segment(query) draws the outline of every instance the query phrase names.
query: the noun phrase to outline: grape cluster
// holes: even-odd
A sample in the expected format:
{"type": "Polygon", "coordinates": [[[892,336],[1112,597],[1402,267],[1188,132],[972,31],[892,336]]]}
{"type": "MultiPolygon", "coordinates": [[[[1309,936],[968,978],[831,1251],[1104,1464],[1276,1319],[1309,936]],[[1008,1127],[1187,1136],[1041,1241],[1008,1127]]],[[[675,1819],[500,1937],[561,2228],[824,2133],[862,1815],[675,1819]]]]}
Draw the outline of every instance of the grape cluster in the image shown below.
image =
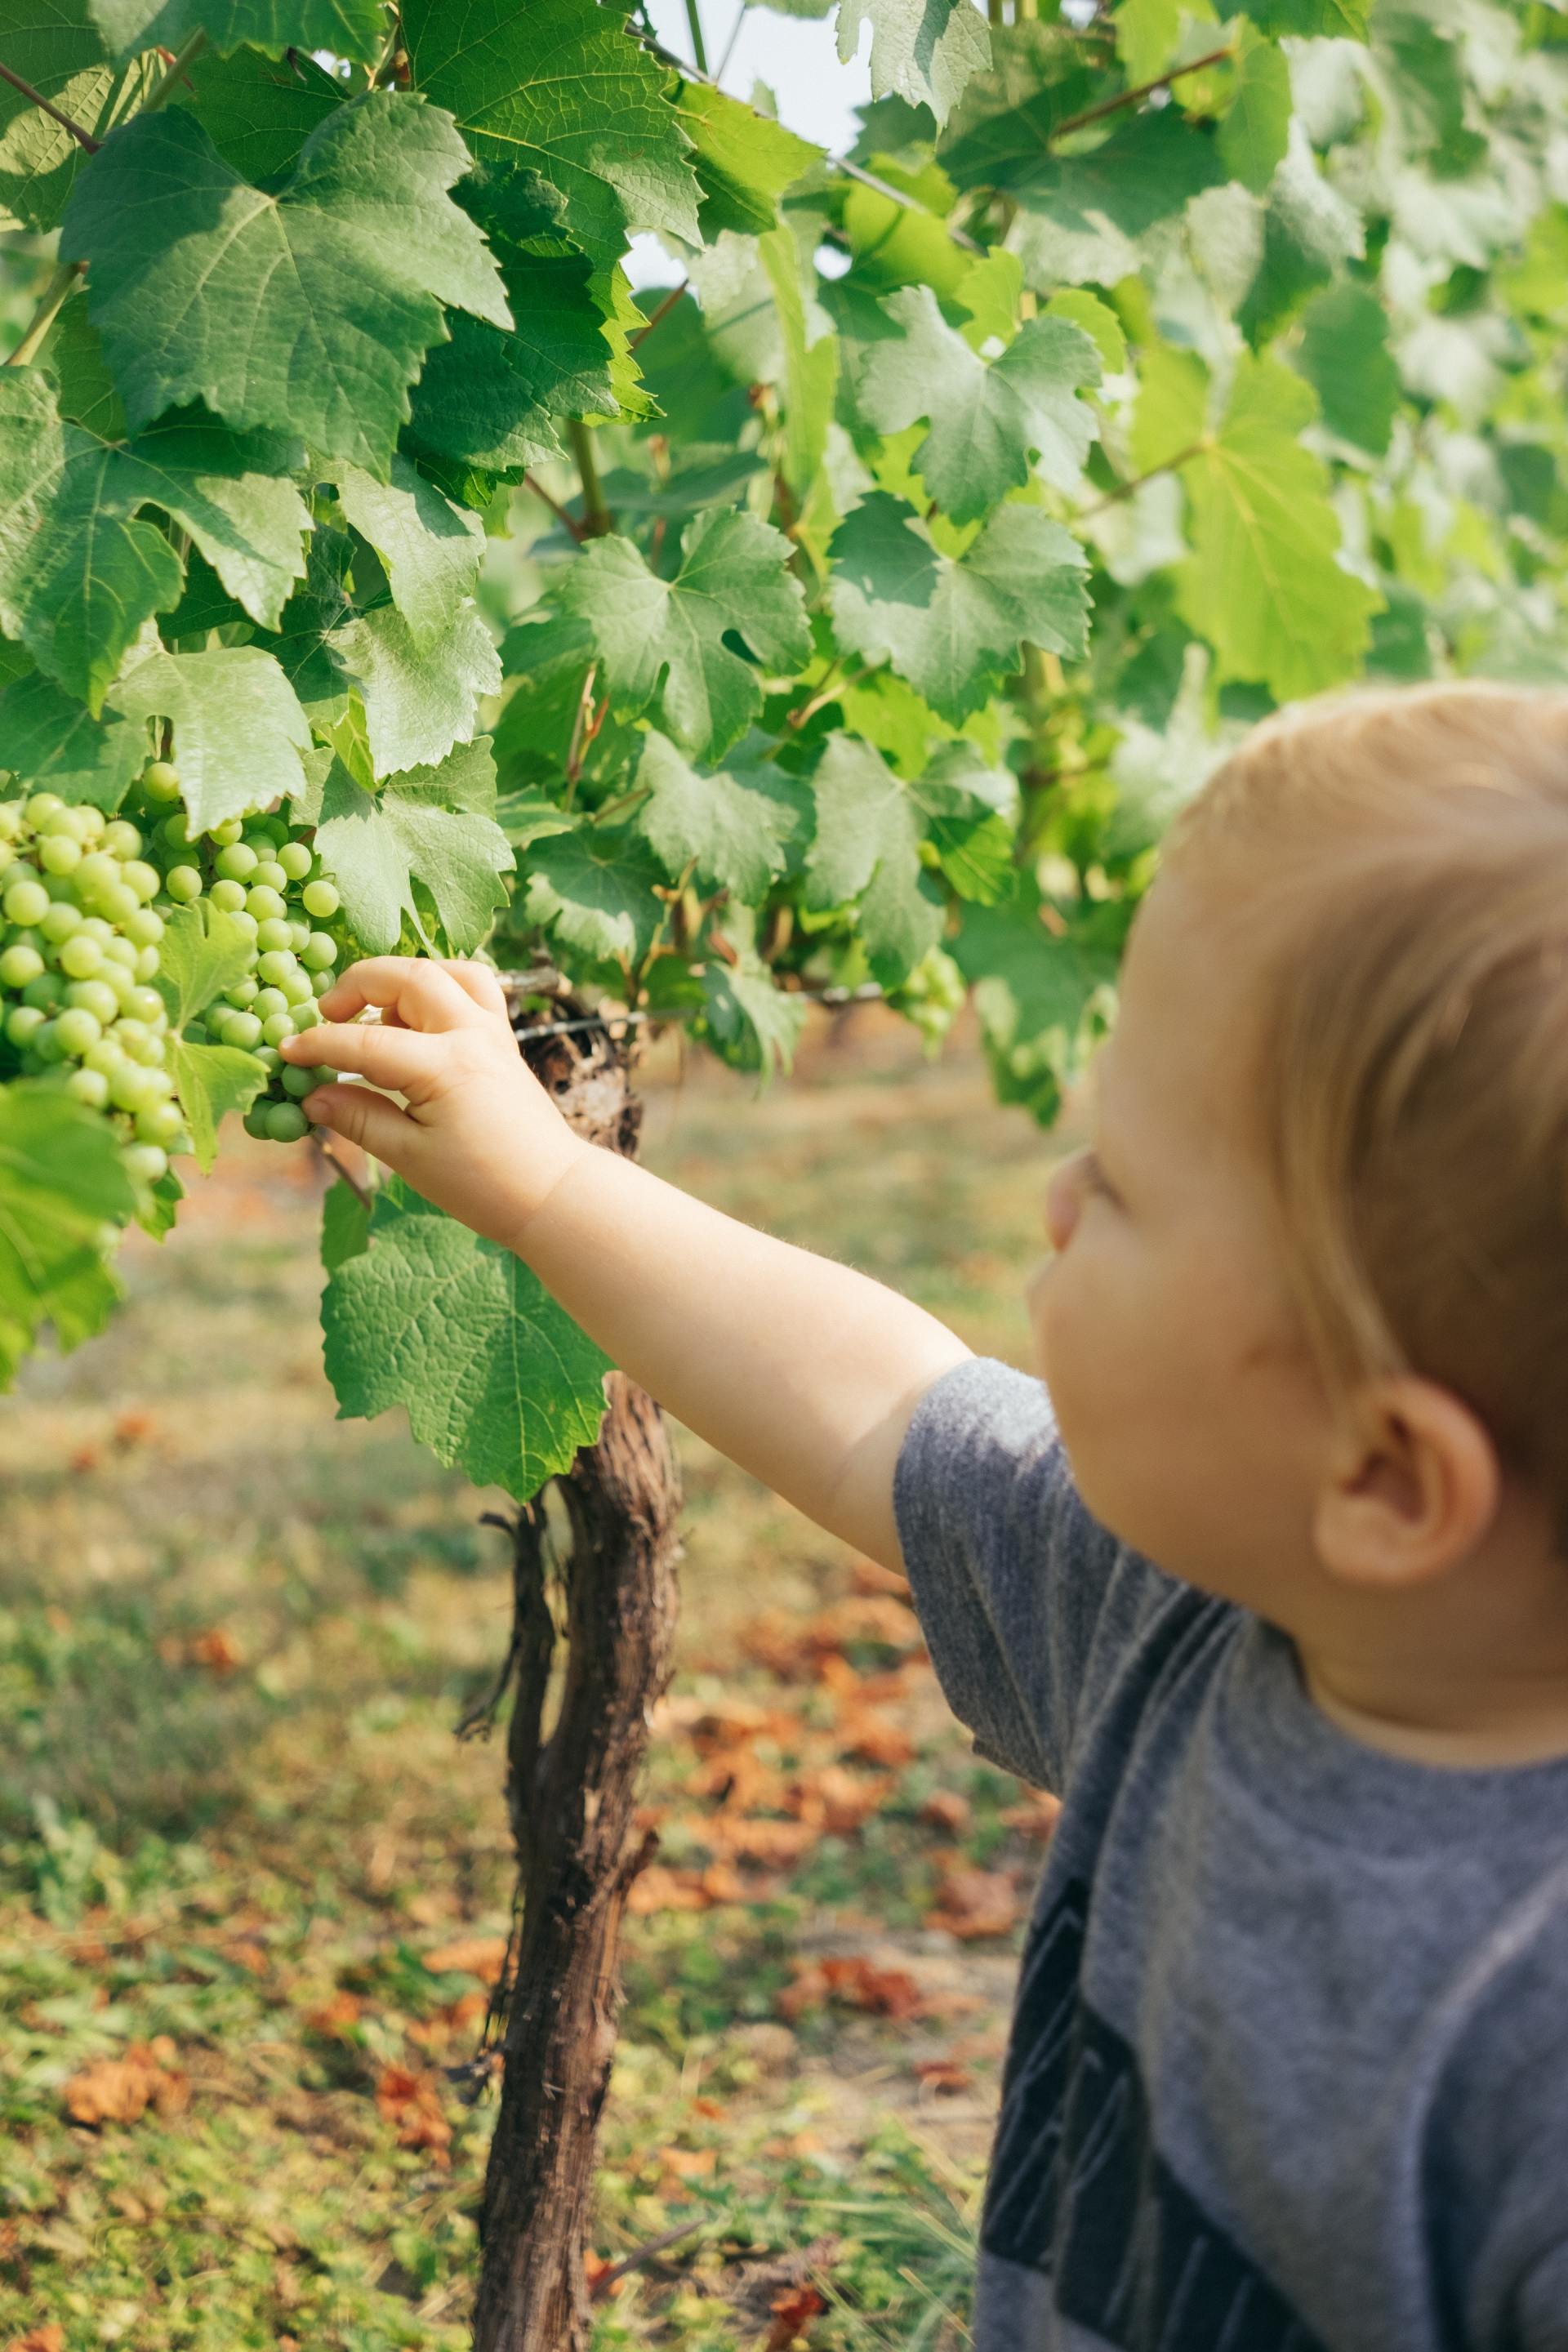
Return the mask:
{"type": "Polygon", "coordinates": [[[151,762],[117,818],[44,791],[0,806],[0,1074],[48,1080],[113,1123],[128,1171],[141,1185],[154,1184],[190,1141],[169,1064],[169,1017],[156,982],[166,920],[174,908],[205,898],[229,915],[253,943],[251,969],[183,1033],[189,1043],[217,1042],[252,1052],[268,1069],[268,1085],[245,1120],[251,1134],[290,1142],[308,1131],[299,1099],[333,1073],[285,1066],[277,1049],[284,1038],[318,1022],[316,1001],[331,984],[343,940],[325,927],[339,912],[338,892],[280,815],[230,820],[205,836],[193,837],[179,804],[179,775],[167,761],[151,762]]]}

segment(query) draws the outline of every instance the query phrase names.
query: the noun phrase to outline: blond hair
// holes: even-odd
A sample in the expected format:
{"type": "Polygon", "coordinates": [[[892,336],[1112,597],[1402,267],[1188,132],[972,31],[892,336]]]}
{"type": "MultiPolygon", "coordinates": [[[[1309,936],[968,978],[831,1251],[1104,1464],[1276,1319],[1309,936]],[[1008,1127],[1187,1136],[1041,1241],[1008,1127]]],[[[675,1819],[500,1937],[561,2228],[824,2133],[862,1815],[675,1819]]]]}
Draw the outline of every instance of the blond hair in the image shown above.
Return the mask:
{"type": "Polygon", "coordinates": [[[1166,856],[1210,883],[1244,874],[1249,895],[1226,901],[1260,947],[1254,1095],[1289,1241],[1292,1280],[1305,1329],[1326,1380],[1337,1392],[1380,1373],[1414,1370],[1442,1382],[1482,1418],[1506,1465],[1543,1487],[1568,1528],[1568,694],[1479,684],[1449,684],[1352,695],[1279,715],[1254,733],[1176,821],[1166,856]]]}

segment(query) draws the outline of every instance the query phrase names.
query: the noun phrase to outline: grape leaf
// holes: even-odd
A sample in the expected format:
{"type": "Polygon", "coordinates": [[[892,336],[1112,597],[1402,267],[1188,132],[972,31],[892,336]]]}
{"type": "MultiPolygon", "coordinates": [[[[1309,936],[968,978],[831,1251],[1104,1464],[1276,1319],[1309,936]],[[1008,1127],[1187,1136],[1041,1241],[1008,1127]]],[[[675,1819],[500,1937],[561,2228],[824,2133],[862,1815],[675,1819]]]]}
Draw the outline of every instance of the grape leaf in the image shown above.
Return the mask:
{"type": "Polygon", "coordinates": [[[33,790],[51,790],[71,803],[89,803],[112,814],[147,757],[146,730],[129,724],[110,711],[100,719],[37,672],[11,683],[0,696],[0,770],[11,770],[33,790]]]}
{"type": "Polygon", "coordinates": [[[243,48],[225,58],[207,47],[188,62],[169,103],[191,107],[221,155],[242,176],[258,186],[281,184],[293,167],[306,140],[326,116],[338,110],[350,94],[347,86],[301,50],[292,50],[282,59],[269,59],[256,49],[243,48]]]}
{"type": "Polygon", "coordinates": [[[969,907],[950,950],[973,988],[986,1052],[1000,1100],[1023,1106],[1045,1126],[1059,1115],[1063,1083],[1079,1069],[1107,1023],[1131,908],[1123,902],[1091,903],[1065,912],[1050,908],[1051,929],[1041,920],[1043,902],[1031,879],[1025,879],[1016,896],[1001,905],[969,907]]]}
{"type": "Polygon", "coordinates": [[[815,342],[808,341],[808,316],[798,247],[791,227],[783,226],[770,230],[758,240],[758,255],[772,284],[782,346],[784,436],[781,471],[796,497],[807,497],[820,472],[837,381],[839,358],[838,339],[830,332],[819,333],[815,342]]]}
{"type": "Polygon", "coordinates": [[[1048,152],[1031,164],[1017,191],[1023,208],[1007,239],[1038,278],[1113,284],[1137,266],[1136,241],[1161,221],[1183,210],[1190,198],[1226,178],[1211,136],[1187,125],[1175,108],[1136,115],[1090,152],[1068,156],[1048,152]]]}
{"type": "Polygon", "coordinates": [[[999,508],[961,559],[942,553],[912,508],[886,493],[875,492],[846,519],[831,543],[835,569],[828,593],[840,647],[871,660],[886,657],[939,714],[955,724],[973,712],[1018,665],[1021,643],[1075,656],[1084,651],[1089,604],[1082,579],[1088,558],[1070,534],[1033,508],[1016,504],[999,508]]]}
{"type": "Polygon", "coordinates": [[[251,1054],[226,1045],[188,1043],[182,1038],[171,1036],[166,1048],[167,1062],[191,1138],[194,1155],[203,1173],[209,1173],[217,1158],[219,1131],[223,1118],[231,1112],[245,1112],[268,1084],[266,1066],[251,1054]]]}
{"type": "Polygon", "coordinates": [[[349,464],[330,470],[345,518],[381,558],[395,605],[417,646],[448,634],[454,604],[473,594],[484,550],[484,530],[477,519],[455,507],[401,455],[395,457],[385,483],[349,464]]]}
{"type": "Polygon", "coordinates": [[[837,56],[846,64],[856,56],[865,25],[871,26],[870,78],[875,99],[896,95],[914,105],[927,105],[939,123],[944,122],[973,76],[984,70],[991,61],[991,46],[985,19],[969,0],[840,0],[837,27],[837,56]]]}
{"type": "Polygon", "coordinates": [[[1232,177],[1258,194],[1265,192],[1288,147],[1292,104],[1289,65],[1281,49],[1246,25],[1236,55],[1234,96],[1216,133],[1218,155],[1232,177]]]}
{"type": "Polygon", "coordinates": [[[135,1212],[135,1194],[121,1164],[114,1131],[106,1120],[46,1084],[18,1080],[0,1087],[0,1386],[8,1386],[44,1323],[52,1321],[62,1349],[100,1328],[117,1296],[117,1287],[103,1261],[102,1234],[105,1223],[124,1224],[135,1212]]]}
{"type": "Polygon", "coordinates": [[[942,168],[959,190],[996,187],[1014,194],[1027,184],[1035,169],[1048,162],[1057,126],[1103,93],[1104,82],[1079,31],[1062,24],[1026,19],[1015,25],[992,27],[990,66],[972,78],[945,129],[941,153],[942,168]]]}
{"type": "Polygon", "coordinates": [[[758,111],[706,83],[682,83],[677,104],[678,117],[693,147],[692,165],[703,194],[700,214],[703,239],[710,242],[723,230],[761,235],[778,225],[778,200],[787,188],[822,158],[822,151],[758,111]]]}
{"type": "Polygon", "coordinates": [[[385,43],[385,22],[379,0],[90,0],[92,14],[112,55],[120,58],[153,47],[177,50],[192,34],[201,29],[209,47],[223,55],[247,44],[279,58],[289,47],[374,63],[385,43]]]}
{"type": "Polygon", "coordinates": [[[595,960],[631,967],[641,961],[653,940],[665,909],[653,892],[666,882],[664,868],[642,836],[629,827],[581,827],[534,842],[529,852],[524,916],[552,932],[567,946],[595,960]]]}
{"type": "Polygon", "coordinates": [[[959,522],[973,520],[1029,478],[1031,451],[1037,454],[1040,473],[1056,488],[1075,488],[1098,425],[1092,411],[1077,397],[1077,387],[1100,382],[1099,351],[1081,329],[1059,318],[1032,318],[996,359],[987,363],[944,321],[931,289],[915,286],[892,294],[882,307],[903,331],[898,338],[871,345],[860,372],[857,395],[863,414],[884,433],[899,433],[923,417],[931,426],[910,461],[942,509],[959,522]]]}
{"type": "Polygon", "coordinates": [[[1009,896],[1015,881],[1014,856],[1020,805],[1017,781],[1009,770],[987,768],[972,744],[961,742],[946,747],[910,784],[911,794],[924,819],[926,838],[936,854],[941,871],[959,898],[989,906],[1009,896]]]}
{"type": "Polygon", "coordinates": [[[810,803],[808,792],[768,758],[759,738],[759,758],[747,761],[742,745],[722,772],[704,775],[689,766],[676,747],[658,730],[647,731],[636,782],[649,794],[637,813],[637,823],[662,861],[671,880],[679,880],[689,867],[706,887],[726,889],[750,904],[759,901],[788,864],[788,845],[805,828],[810,803]]]}
{"type": "Polygon", "coordinates": [[[233,425],[295,432],[322,454],[345,457],[384,478],[398,428],[410,414],[406,392],[428,347],[445,336],[441,302],[472,310],[501,327],[511,323],[498,272],[478,229],[445,191],[468,169],[468,156],[449,119],[412,93],[369,92],[325,119],[307,141],[291,180],[277,198],[251,186],[231,169],[191,115],[179,109],[138,117],[111,136],[73,193],[62,228],[61,255],[89,263],[89,304],[133,427],[170,406],[198,399],[233,425]]]}
{"type": "Polygon", "coordinates": [[[119,442],[129,437],[124,414],[104,359],[101,344],[89,320],[84,295],[77,293],[66,301],[41,349],[37,364],[56,380],[58,415],[80,425],[105,441],[119,442]]]}
{"type": "Polygon", "coordinates": [[[494,643],[473,599],[466,599],[448,613],[444,630],[421,643],[395,607],[384,604],[356,616],[331,633],[328,642],[342,668],[354,681],[363,698],[374,771],[378,778],[441,761],[456,744],[472,740],[479,697],[499,690],[502,677],[494,643]]]}
{"type": "Polygon", "coordinates": [[[0,446],[11,459],[9,511],[0,522],[0,620],[28,645],[40,665],[95,711],[129,645],[152,614],[176,603],[183,579],[181,561],[161,530],[137,518],[144,506],[156,505],[183,526],[253,619],[275,626],[293,580],[303,568],[302,538],[310,527],[310,513],[285,471],[300,453],[276,435],[235,433],[198,411],[168,416],[128,444],[112,444],[58,416],[51,381],[38,370],[10,372],[0,386],[0,446]]]}
{"type": "Polygon", "coordinates": [[[788,570],[789,545],[781,533],[747,513],[719,510],[702,514],[686,530],[679,569],[673,581],[657,577],[632,542],[615,536],[591,541],[565,574],[556,593],[559,607],[588,624],[607,684],[627,708],[657,709],[665,731],[686,751],[718,755],[736,740],[762,707],[763,690],[754,667],[724,642],[731,632],[743,640],[760,663],[787,671],[800,665],[809,649],[803,590],[788,570]]]}
{"type": "Polygon", "coordinates": [[[1181,468],[1194,515],[1194,554],[1181,569],[1178,603],[1190,625],[1215,645],[1223,677],[1259,679],[1279,702],[1310,694],[1353,674],[1368,640],[1370,617],[1382,597],[1334,561],[1340,539],[1339,521],[1329,500],[1327,468],[1297,437],[1317,411],[1310,387],[1276,360],[1244,355],[1237,364],[1224,416],[1205,446],[1181,468]]]}
{"type": "Polygon", "coordinates": [[[1373,293],[1348,279],[1316,295],[1304,310],[1296,363],[1317,392],[1325,425],[1334,434],[1375,456],[1387,454],[1400,396],[1399,371],[1388,349],[1388,315],[1373,293]]]}
{"type": "Polygon", "coordinates": [[[377,1192],[371,1217],[369,1246],[333,1270],[321,1299],[326,1367],[342,1417],[373,1417],[400,1403],[406,1407],[413,1436],[478,1485],[498,1485],[521,1502],[529,1499],[548,1478],[569,1468],[579,1448],[595,1442],[604,1410],[603,1379],[611,1363],[559,1307],[515,1253],[478,1236],[394,1178],[377,1192]]]}
{"type": "Polygon", "coordinates": [[[179,908],[167,917],[160,950],[160,969],[154,984],[163,1000],[172,1031],[177,1033],[200,1015],[223,993],[251,972],[256,943],[244,926],[205,897],[188,906],[179,908]]]}
{"type": "Polygon", "coordinates": [[[894,775],[872,747],[837,731],[829,736],[814,779],[816,815],[816,835],[805,859],[808,907],[820,910],[857,902],[858,924],[873,976],[887,988],[898,984],[941,938],[943,926],[942,898],[921,863],[921,813],[910,787],[894,775]]]}
{"type": "Polygon", "coordinates": [[[776,1069],[788,1073],[807,1014],[809,1001],[804,991],[786,992],[776,985],[768,966],[752,952],[742,952],[733,966],[715,960],[705,966],[702,974],[703,1009],[696,1031],[729,1066],[766,1077],[776,1069]]]}
{"type": "Polygon", "coordinates": [[[1277,36],[1342,37],[1364,42],[1368,34],[1373,0],[1239,0],[1240,9],[1266,31],[1277,36]]]}
{"type": "Polygon", "coordinates": [[[193,829],[206,832],[228,819],[299,793],[302,778],[300,755],[310,743],[310,727],[292,688],[273,656],[253,646],[224,648],[187,655],[171,655],[158,646],[119,677],[109,697],[110,707],[133,721],[157,718],[170,720],[184,802],[193,829]]]}
{"type": "Polygon", "coordinates": [[[415,767],[374,795],[366,793],[335,760],[324,783],[314,845],[323,867],[340,888],[345,919],[362,946],[373,955],[397,950],[406,916],[417,936],[426,937],[428,908],[422,912],[414,885],[419,884],[432,903],[448,952],[466,956],[480,945],[506,896],[506,882],[514,866],[513,849],[495,821],[495,774],[489,740],[482,737],[437,766],[415,767]]]}
{"type": "Polygon", "coordinates": [[[341,1177],[334,1181],[323,1197],[321,1255],[323,1269],[330,1276],[350,1259],[363,1255],[369,1244],[371,1202],[341,1177]]]}
{"type": "MultiPolygon", "coordinates": [[[[87,134],[100,140],[142,102],[162,68],[159,60],[142,58],[117,69],[108,59],[85,0],[29,0],[25,22],[19,8],[8,11],[4,22],[5,62],[87,134]]],[[[77,176],[90,157],[68,131],[11,85],[0,85],[0,206],[36,234],[56,228],[77,176]]]]}
{"type": "Polygon", "coordinates": [[[629,35],[617,13],[587,0],[533,0],[523,9],[513,0],[407,0],[401,19],[415,80],[421,89],[453,115],[479,161],[507,172],[534,170],[563,195],[565,229],[596,259],[618,257],[628,229],[668,230],[692,246],[701,243],[696,207],[700,190],[689,159],[689,144],[668,101],[674,80],[629,35]]]}

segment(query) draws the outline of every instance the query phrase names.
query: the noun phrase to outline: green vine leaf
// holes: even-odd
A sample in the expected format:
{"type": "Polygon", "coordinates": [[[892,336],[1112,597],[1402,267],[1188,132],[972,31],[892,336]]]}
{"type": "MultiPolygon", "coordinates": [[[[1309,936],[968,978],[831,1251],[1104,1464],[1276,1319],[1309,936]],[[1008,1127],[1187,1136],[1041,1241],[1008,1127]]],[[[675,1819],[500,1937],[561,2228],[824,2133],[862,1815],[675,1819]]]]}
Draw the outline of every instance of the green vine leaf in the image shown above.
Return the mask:
{"type": "Polygon", "coordinates": [[[1388,347],[1388,316],[1372,291],[1348,279],[1314,296],[1302,312],[1300,341],[1296,363],[1317,393],[1324,423],[1330,431],[1376,457],[1388,452],[1400,396],[1399,371],[1388,347]]]}
{"type": "Polygon", "coordinates": [[[315,847],[323,867],[340,888],[345,919],[363,948],[371,955],[396,952],[407,920],[416,937],[426,934],[433,913],[446,952],[472,954],[488,934],[514,865],[513,850],[496,821],[495,772],[489,740],[482,737],[437,767],[414,768],[374,795],[363,791],[338,760],[332,762],[319,805],[307,801],[317,826],[315,847]],[[430,902],[422,910],[416,884],[430,902]]]}
{"type": "Polygon", "coordinates": [[[1230,175],[1255,194],[1264,194],[1288,149],[1292,104],[1289,68],[1282,50],[1246,25],[1236,57],[1236,89],[1216,136],[1219,155],[1230,175]]]}
{"type": "Polygon", "coordinates": [[[100,1328],[119,1293],[103,1259],[104,1224],[123,1225],[135,1213],[135,1195],[121,1162],[116,1138],[107,1123],[47,1084],[22,1081],[0,1087],[0,1387],[8,1387],[44,1324],[51,1324],[62,1349],[73,1346],[100,1328]]]}
{"type": "MultiPolygon", "coordinates": [[[[25,21],[20,8],[8,12],[4,24],[4,62],[90,136],[101,140],[143,101],[162,66],[157,58],[140,58],[118,68],[109,61],[86,0],[29,0],[25,21]]],[[[0,208],[34,233],[48,233],[58,226],[75,180],[89,160],[87,152],[62,126],[11,85],[0,84],[0,208]]]]}
{"type": "Polygon", "coordinates": [[[307,141],[291,180],[276,198],[240,179],[194,118],[180,109],[139,117],[112,135],[74,191],[62,229],[62,255],[89,263],[89,302],[132,427],[172,406],[197,400],[234,425],[294,432],[321,454],[345,457],[385,479],[398,428],[409,415],[407,389],[430,345],[444,338],[443,301],[509,328],[511,322],[499,275],[477,227],[445,192],[470,165],[451,120],[417,95],[370,92],[326,119],[307,141]]]}
{"type": "Polygon", "coordinates": [[[779,224],[779,197],[822,157],[823,150],[796,136],[782,125],[705,83],[683,83],[676,110],[693,149],[693,166],[703,194],[700,219],[704,238],[710,241],[724,230],[763,235],[779,224]]]}
{"type": "Polygon", "coordinates": [[[855,901],[858,928],[873,976],[885,986],[896,986],[939,940],[944,925],[942,895],[921,865],[920,850],[924,830],[921,809],[910,787],[894,775],[872,747],[837,731],[829,737],[813,781],[816,809],[816,835],[805,860],[808,907],[823,910],[855,901]]]}
{"type": "Polygon", "coordinates": [[[50,790],[69,803],[94,805],[110,815],[119,808],[131,783],[146,761],[146,732],[110,711],[97,719],[42,674],[34,673],[12,682],[0,695],[0,771],[10,770],[33,791],[50,790]]]}
{"type": "Polygon", "coordinates": [[[871,26],[870,78],[874,98],[900,97],[912,106],[928,105],[939,124],[945,121],[973,76],[986,69],[992,54],[985,20],[969,0],[840,0],[837,28],[838,57],[846,63],[857,54],[865,25],[871,26]]]}
{"type": "Polygon", "coordinates": [[[498,1485],[521,1502],[529,1499],[548,1478],[568,1469],[579,1448],[595,1442],[604,1410],[603,1380],[610,1362],[565,1315],[518,1256],[447,1217],[395,1177],[375,1194],[367,1248],[348,1256],[332,1270],[321,1300],[326,1367],[342,1417],[373,1417],[398,1404],[406,1408],[413,1436],[478,1485],[498,1485]]]}
{"type": "Polygon", "coordinates": [[[133,721],[167,720],[173,729],[173,751],[191,824],[196,831],[207,832],[228,819],[300,793],[304,779],[300,755],[310,745],[310,725],[283,672],[271,656],[255,647],[225,648],[175,656],[156,646],[119,677],[109,697],[111,709],[133,721]]]}
{"type": "Polygon", "coordinates": [[[786,672],[799,667],[810,650],[803,590],[788,569],[789,544],[779,532],[747,513],[720,510],[700,516],[684,533],[680,566],[672,581],[658,577],[630,541],[613,536],[590,542],[566,572],[556,593],[559,607],[586,623],[607,683],[626,709],[657,711],[666,732],[689,752],[718,756],[735,741],[762,709],[763,690],[755,667],[724,642],[730,632],[741,637],[759,663],[786,672]]]}
{"type": "Polygon", "coordinates": [[[924,523],[904,501],[876,491],[847,518],[831,542],[835,567],[829,591],[836,635],[842,649],[871,660],[886,659],[945,719],[956,724],[979,708],[1018,665],[1023,642],[1076,657],[1085,648],[1089,602],[1083,581],[1088,558],[1072,536],[1031,506],[1006,505],[998,509],[961,559],[940,552],[924,523]]]}
{"type": "Polygon", "coordinates": [[[666,230],[693,245],[701,242],[696,205],[700,192],[689,158],[690,145],[670,104],[675,81],[628,34],[618,14],[586,0],[532,0],[522,9],[512,0],[405,0],[401,21],[415,81],[433,100],[451,112],[480,162],[503,173],[533,171],[562,194],[566,231],[595,258],[617,258],[628,230],[666,230]]]}
{"type": "Polygon", "coordinates": [[[1074,489],[1098,427],[1094,413],[1077,396],[1079,386],[1097,384],[1102,376],[1099,351],[1083,330],[1062,318],[1032,318],[997,357],[987,364],[943,320],[930,288],[913,287],[895,292],[882,307],[902,331],[897,338],[871,344],[858,377],[858,398],[862,413],[884,433],[898,433],[924,418],[931,427],[910,460],[942,510],[959,523],[975,520],[1029,479],[1032,453],[1045,479],[1060,489],[1074,489]]]}
{"type": "Polygon", "coordinates": [[[705,888],[728,890],[745,902],[754,905],[787,867],[791,844],[807,829],[811,803],[809,789],[767,757],[769,747],[758,738],[755,757],[747,760],[743,745],[721,771],[705,775],[690,766],[668,738],[650,729],[646,737],[636,783],[647,793],[636,820],[674,882],[688,872],[705,888]]]}
{"type": "Polygon", "coordinates": [[[545,928],[563,947],[593,961],[632,968],[640,963],[652,943],[664,910],[653,890],[666,882],[665,868],[643,836],[629,827],[579,827],[534,841],[528,854],[529,873],[523,909],[526,919],[545,928]]]}
{"type": "Polygon", "coordinates": [[[246,44],[279,58],[289,47],[374,63],[385,42],[385,18],[379,0],[91,0],[91,13],[111,54],[119,58],[154,47],[175,51],[199,28],[213,49],[223,56],[246,44]]]}
{"type": "Polygon", "coordinates": [[[454,606],[473,595],[484,551],[483,526],[426,482],[405,457],[395,457],[385,482],[348,464],[330,470],[346,520],[381,557],[395,604],[416,646],[426,646],[448,633],[454,606]]]}
{"type": "Polygon", "coordinates": [[[327,641],[342,672],[355,684],[363,698],[374,772],[378,779],[442,761],[454,745],[472,740],[480,698],[500,689],[501,674],[494,643],[476,604],[467,598],[448,613],[443,628],[421,641],[395,605],[381,605],[351,619],[331,632],[327,641]]]}

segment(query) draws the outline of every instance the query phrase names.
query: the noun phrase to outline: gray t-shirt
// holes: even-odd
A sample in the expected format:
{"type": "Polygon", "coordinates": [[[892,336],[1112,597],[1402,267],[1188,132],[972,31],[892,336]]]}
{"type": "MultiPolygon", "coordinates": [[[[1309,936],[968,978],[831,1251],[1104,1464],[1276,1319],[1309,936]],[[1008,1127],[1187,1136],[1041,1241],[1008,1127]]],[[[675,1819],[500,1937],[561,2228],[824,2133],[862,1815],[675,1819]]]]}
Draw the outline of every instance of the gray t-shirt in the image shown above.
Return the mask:
{"type": "Polygon", "coordinates": [[[996,1362],[970,1360],[939,1381],[919,1407],[897,1466],[896,1510],[912,1591],[944,1691],[982,1755],[1065,1797],[1026,1944],[982,2229],[976,2352],[1568,2352],[1568,1759],[1510,1770],[1445,1770],[1393,1759],[1338,1732],[1305,1694],[1290,1642],[1248,1612],[1169,1579],[1094,1522],[1079,1496],[1041,1384],[996,1362]]]}

